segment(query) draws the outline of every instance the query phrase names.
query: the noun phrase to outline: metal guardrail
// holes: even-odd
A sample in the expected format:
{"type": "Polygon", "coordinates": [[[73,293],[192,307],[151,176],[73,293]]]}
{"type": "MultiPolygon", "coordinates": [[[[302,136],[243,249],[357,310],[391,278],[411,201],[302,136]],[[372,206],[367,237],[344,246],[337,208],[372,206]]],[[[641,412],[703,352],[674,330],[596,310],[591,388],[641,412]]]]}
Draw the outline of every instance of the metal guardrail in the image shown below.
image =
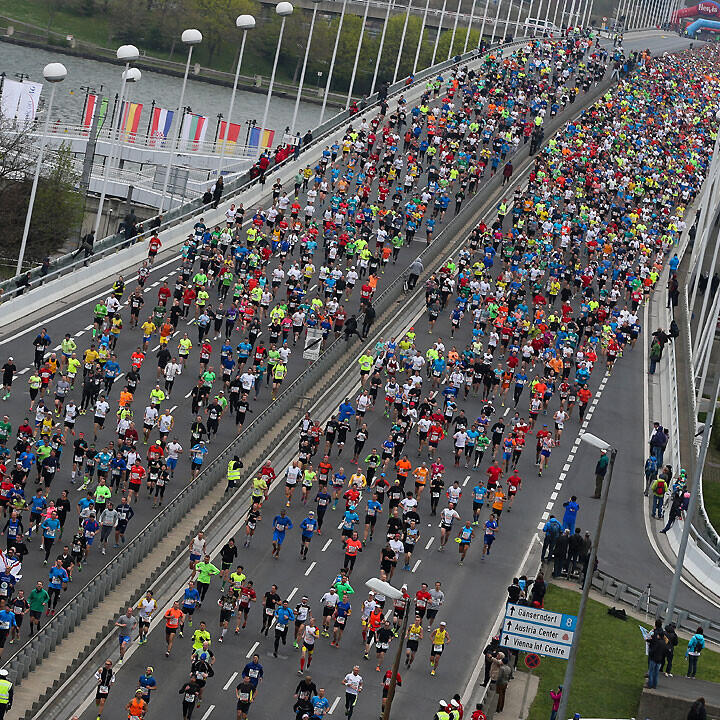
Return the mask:
{"type": "MultiPolygon", "coordinates": [[[[26,277],[30,285],[18,287],[17,277],[0,282],[5,301],[23,293],[27,289],[31,289],[70,273],[92,262],[115,253],[142,239],[143,235],[137,235],[129,239],[122,233],[116,233],[101,239],[96,239],[92,255],[88,258],[79,258],[79,251],[64,254],[51,262],[50,271],[43,275],[39,267],[23,273],[22,278],[26,277]]],[[[400,94],[409,87],[418,85],[452,67],[482,56],[476,49],[416,73],[412,84],[407,84],[407,77],[390,86],[388,90],[388,98],[400,94]]],[[[210,207],[197,199],[163,213],[164,222],[154,231],[162,232],[170,229],[190,218],[195,214],[210,207]]],[[[317,149],[327,137],[355,116],[346,110],[336,114],[313,132],[313,142],[300,148],[301,154],[311,149],[317,149]]],[[[249,190],[259,183],[259,178],[251,178],[249,171],[238,175],[225,184],[224,200],[249,190]]],[[[377,93],[365,100],[361,113],[379,105],[379,97],[377,93]]],[[[527,39],[496,45],[486,51],[517,47],[525,44],[527,39]]],[[[291,155],[280,163],[269,167],[267,172],[274,172],[295,160],[291,155]]],[[[145,227],[156,216],[145,221],[145,227]]]]}
{"type": "MultiPolygon", "coordinates": [[[[612,598],[617,602],[626,604],[655,618],[663,619],[667,609],[667,601],[653,595],[650,589],[642,590],[620,580],[605,572],[599,570],[593,575],[592,588],[606,597],[612,598]]],[[[693,634],[699,625],[703,628],[705,638],[720,646],[720,622],[702,616],[692,611],[676,608],[674,621],[679,629],[693,634]]]]}

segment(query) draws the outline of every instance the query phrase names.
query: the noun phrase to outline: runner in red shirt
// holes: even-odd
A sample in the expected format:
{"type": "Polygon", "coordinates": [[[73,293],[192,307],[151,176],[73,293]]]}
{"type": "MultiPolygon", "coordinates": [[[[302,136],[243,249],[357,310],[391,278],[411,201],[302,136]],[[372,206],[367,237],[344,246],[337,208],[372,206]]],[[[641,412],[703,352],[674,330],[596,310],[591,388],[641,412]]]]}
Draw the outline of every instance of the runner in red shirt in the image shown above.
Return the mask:
{"type": "Polygon", "coordinates": [[[149,242],[148,259],[150,264],[152,264],[159,250],[162,246],[162,243],[157,235],[153,235],[149,242]]]}

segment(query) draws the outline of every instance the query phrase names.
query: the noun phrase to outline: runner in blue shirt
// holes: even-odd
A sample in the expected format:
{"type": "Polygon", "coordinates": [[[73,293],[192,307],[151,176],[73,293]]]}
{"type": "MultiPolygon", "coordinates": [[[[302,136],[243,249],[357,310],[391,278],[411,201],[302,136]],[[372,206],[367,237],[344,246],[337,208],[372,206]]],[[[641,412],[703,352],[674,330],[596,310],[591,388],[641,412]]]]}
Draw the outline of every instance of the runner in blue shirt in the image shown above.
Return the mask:
{"type": "Polygon", "coordinates": [[[489,520],[485,522],[483,552],[481,559],[490,554],[490,548],[495,539],[495,532],[497,531],[498,525],[495,515],[491,513],[489,520]]]}
{"type": "Polygon", "coordinates": [[[69,576],[62,564],[62,560],[58,559],[53,567],[49,571],[48,593],[50,597],[48,604],[47,615],[54,615],[56,607],[58,603],[61,590],[66,586],[69,581],[69,576]]]}
{"type": "MultiPolygon", "coordinates": [[[[192,626],[192,617],[195,610],[200,603],[200,596],[199,592],[196,588],[194,581],[189,581],[188,587],[184,590],[182,602],[182,609],[185,614],[185,617],[189,618],[188,623],[191,628],[192,626]]],[[[183,638],[184,622],[184,617],[179,629],[179,636],[183,638]]]]}
{"type": "Polygon", "coordinates": [[[247,663],[242,672],[242,675],[248,677],[250,683],[257,689],[257,688],[262,680],[264,672],[263,667],[260,663],[258,654],[254,654],[251,661],[247,663]]]}
{"type": "Polygon", "coordinates": [[[481,482],[472,489],[473,506],[473,525],[477,526],[479,522],[478,518],[483,507],[484,500],[487,493],[487,487],[481,482]]]}
{"type": "Polygon", "coordinates": [[[12,611],[8,610],[4,605],[0,611],[0,657],[2,654],[10,631],[17,626],[15,615],[12,611]]]}
{"type": "Polygon", "coordinates": [[[301,559],[306,560],[310,542],[314,534],[318,527],[318,522],[313,511],[309,511],[307,517],[299,524],[302,531],[301,540],[300,555],[301,559]]]}
{"type": "Polygon", "coordinates": [[[382,505],[378,499],[378,494],[374,493],[372,498],[367,500],[364,535],[362,541],[365,546],[368,538],[372,541],[378,514],[382,512],[382,505]]]}
{"type": "Polygon", "coordinates": [[[289,517],[286,516],[286,510],[282,509],[279,514],[273,520],[273,535],[272,544],[273,546],[272,557],[279,558],[279,553],[283,542],[285,538],[285,534],[288,529],[292,529],[293,525],[289,517]]]}
{"type": "Polygon", "coordinates": [[[205,442],[202,440],[191,448],[191,456],[192,476],[193,480],[199,474],[205,457],[208,452],[208,448],[206,447],[205,442]]]}
{"type": "Polygon", "coordinates": [[[157,682],[153,674],[155,668],[148,666],[144,674],[138,677],[138,689],[143,691],[142,699],[147,703],[150,703],[151,692],[157,688],[157,682]]]}
{"type": "Polygon", "coordinates": [[[53,511],[50,517],[46,518],[41,525],[43,536],[42,548],[45,552],[44,566],[48,564],[48,560],[53,544],[61,529],[61,525],[57,516],[57,512],[53,511]]]}
{"type": "Polygon", "coordinates": [[[282,640],[284,646],[286,644],[288,628],[289,623],[295,621],[295,615],[293,611],[288,605],[288,601],[284,600],[281,606],[275,610],[275,618],[276,622],[275,627],[274,649],[273,656],[277,658],[279,643],[282,640]]]}
{"type": "Polygon", "coordinates": [[[313,720],[321,720],[329,710],[329,700],[325,697],[323,688],[318,689],[318,695],[313,696],[311,700],[313,711],[313,720]]]}

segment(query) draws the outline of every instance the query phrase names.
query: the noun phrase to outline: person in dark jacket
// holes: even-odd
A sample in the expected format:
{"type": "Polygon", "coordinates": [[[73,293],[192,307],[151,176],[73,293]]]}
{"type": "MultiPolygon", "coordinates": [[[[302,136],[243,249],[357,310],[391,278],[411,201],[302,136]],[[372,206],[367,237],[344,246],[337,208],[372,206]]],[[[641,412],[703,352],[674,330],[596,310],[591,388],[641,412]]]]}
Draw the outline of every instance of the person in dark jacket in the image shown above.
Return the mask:
{"type": "Polygon", "coordinates": [[[648,646],[648,676],[647,689],[656,689],[661,665],[666,656],[668,645],[668,641],[663,629],[661,620],[657,618],[653,632],[645,639],[648,646]]]}
{"type": "Polygon", "coordinates": [[[216,209],[221,199],[224,189],[224,181],[222,176],[219,176],[212,190],[212,207],[216,209]]]}
{"type": "Polygon", "coordinates": [[[352,335],[356,335],[362,340],[363,338],[358,331],[358,326],[357,319],[355,315],[351,315],[346,321],[344,327],[345,340],[348,341],[352,335]]]}
{"type": "Polygon", "coordinates": [[[544,575],[541,571],[536,577],[532,584],[530,595],[531,604],[535,607],[543,607],[544,603],[544,597],[547,590],[547,586],[544,580],[544,575]]]}
{"type": "Polygon", "coordinates": [[[555,516],[551,514],[548,520],[543,527],[544,537],[541,553],[541,561],[544,562],[546,558],[551,560],[553,557],[555,542],[562,532],[562,526],[555,516]]]}
{"type": "Polygon", "coordinates": [[[364,318],[362,330],[362,338],[367,338],[370,329],[376,318],[376,311],[369,302],[365,307],[364,314],[364,318]]]}
{"type": "Polygon", "coordinates": [[[660,671],[664,673],[666,677],[672,677],[672,668],[674,652],[674,648],[678,645],[679,639],[676,632],[676,624],[673,622],[669,622],[665,627],[665,635],[668,641],[666,650],[666,654],[661,664],[660,671]]]}
{"type": "Polygon", "coordinates": [[[707,717],[705,705],[705,700],[702,696],[693,703],[689,711],[687,716],[687,720],[706,720],[707,717]]]}
{"type": "Polygon", "coordinates": [[[577,572],[580,566],[583,541],[580,528],[576,528],[574,533],[570,535],[568,546],[567,564],[568,568],[568,577],[569,577],[577,572]]]}
{"type": "Polygon", "coordinates": [[[499,644],[500,640],[499,636],[494,636],[485,648],[483,652],[484,660],[485,664],[483,686],[487,686],[490,679],[490,674],[493,663],[493,660],[499,648],[499,644]]]}
{"type": "Polygon", "coordinates": [[[569,547],[570,534],[570,530],[566,530],[556,539],[554,550],[554,566],[552,576],[554,578],[560,577],[566,565],[567,556],[569,547]]]}

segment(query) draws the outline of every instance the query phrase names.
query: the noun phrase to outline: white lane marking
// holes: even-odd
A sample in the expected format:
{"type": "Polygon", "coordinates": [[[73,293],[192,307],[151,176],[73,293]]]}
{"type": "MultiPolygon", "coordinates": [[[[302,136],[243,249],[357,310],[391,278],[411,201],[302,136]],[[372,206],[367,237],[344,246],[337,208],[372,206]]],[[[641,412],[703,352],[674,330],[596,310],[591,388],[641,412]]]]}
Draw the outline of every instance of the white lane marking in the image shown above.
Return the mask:
{"type": "Polygon", "coordinates": [[[288,601],[292,600],[292,599],[297,592],[299,588],[298,587],[294,587],[292,591],[290,593],[287,598],[288,601]]]}
{"type": "Polygon", "coordinates": [[[468,483],[470,479],[470,475],[467,475],[462,484],[463,487],[467,486],[468,483]]]}
{"type": "Polygon", "coordinates": [[[422,561],[419,558],[415,563],[411,571],[413,573],[415,573],[422,561]]]}
{"type": "Polygon", "coordinates": [[[328,548],[332,542],[332,538],[328,539],[322,548],[321,552],[325,552],[328,548]]]}
{"type": "Polygon", "coordinates": [[[256,641],[251,647],[246,655],[246,658],[251,658],[259,644],[259,641],[256,641]]]}
{"type": "Polygon", "coordinates": [[[30,369],[31,368],[27,367],[18,372],[18,375],[23,375],[29,371],[30,369]]]}
{"type": "Polygon", "coordinates": [[[313,561],[308,567],[306,571],[305,572],[305,576],[308,576],[312,570],[313,570],[317,563],[315,562],[317,561],[313,561]]]}
{"type": "Polygon", "coordinates": [[[329,715],[333,714],[333,713],[341,699],[338,695],[333,702],[328,712],[329,715]]]}
{"type": "Polygon", "coordinates": [[[434,541],[434,536],[432,536],[428,541],[425,547],[426,551],[427,550],[430,548],[434,541]]]}
{"type": "Polygon", "coordinates": [[[510,407],[507,407],[503,415],[503,417],[507,416],[507,415],[510,411],[510,407]]]}
{"type": "Polygon", "coordinates": [[[227,691],[238,674],[238,672],[233,672],[233,673],[229,678],[225,685],[224,685],[222,690],[227,691]]]}
{"type": "Polygon", "coordinates": [[[84,328],[85,331],[91,331],[89,330],[93,329],[94,325],[90,325],[84,328]]]}
{"type": "Polygon", "coordinates": [[[74,334],[74,337],[79,337],[83,335],[85,331],[83,330],[81,330],[74,334]]]}
{"type": "Polygon", "coordinates": [[[202,717],[201,720],[207,720],[207,719],[215,708],[215,705],[210,705],[205,712],[202,717]]]}
{"type": "Polygon", "coordinates": [[[171,407],[170,410],[171,414],[177,407],[177,405],[175,405],[171,407]]]}

